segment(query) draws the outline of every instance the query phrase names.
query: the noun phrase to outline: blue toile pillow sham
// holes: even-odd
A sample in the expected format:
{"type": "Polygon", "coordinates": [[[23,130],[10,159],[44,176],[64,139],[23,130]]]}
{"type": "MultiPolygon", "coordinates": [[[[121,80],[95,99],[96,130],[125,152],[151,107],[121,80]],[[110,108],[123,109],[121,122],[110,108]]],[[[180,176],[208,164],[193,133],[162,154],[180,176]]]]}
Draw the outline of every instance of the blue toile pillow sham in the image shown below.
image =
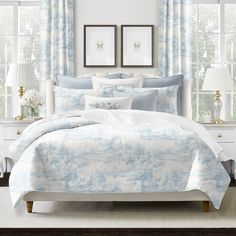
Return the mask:
{"type": "Polygon", "coordinates": [[[55,113],[63,113],[68,111],[77,110],[84,110],[85,108],[85,104],[84,95],[100,95],[96,91],[88,89],[73,89],[63,88],[58,86],[54,86],[54,95],[55,109],[55,113]]]}
{"type": "Polygon", "coordinates": [[[183,79],[184,79],[183,75],[175,75],[177,76],[173,76],[165,78],[151,78],[143,79],[143,88],[164,88],[161,93],[158,93],[158,99],[159,104],[157,107],[157,111],[162,110],[160,111],[166,110],[166,112],[173,113],[179,115],[183,115],[183,90],[184,92],[183,85],[183,79]],[[170,102],[168,103],[167,97],[163,94],[168,94],[168,93],[172,95],[170,98],[170,102]],[[173,107],[175,103],[175,102],[173,102],[176,98],[176,106],[178,107],[173,107]],[[174,93],[177,96],[174,100],[174,93]],[[165,104],[167,106],[165,110],[164,108],[165,104]],[[162,97],[163,97],[163,104],[162,101],[162,97]],[[167,88],[170,87],[169,89],[167,88]],[[172,111],[174,112],[169,112],[172,111]]]}

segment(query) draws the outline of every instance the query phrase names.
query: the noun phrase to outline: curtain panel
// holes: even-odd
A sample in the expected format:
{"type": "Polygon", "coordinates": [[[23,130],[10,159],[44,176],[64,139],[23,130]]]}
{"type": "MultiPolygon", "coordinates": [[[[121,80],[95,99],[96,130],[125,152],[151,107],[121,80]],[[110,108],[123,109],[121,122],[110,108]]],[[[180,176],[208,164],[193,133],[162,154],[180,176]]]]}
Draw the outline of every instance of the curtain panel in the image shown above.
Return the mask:
{"type": "Polygon", "coordinates": [[[158,68],[160,76],[165,77],[179,74],[183,74],[185,79],[185,95],[184,93],[186,103],[184,104],[185,108],[184,109],[189,114],[183,114],[186,116],[191,117],[191,84],[192,76],[191,53],[192,23],[192,0],[161,0],[161,4],[159,22],[159,43],[158,64],[158,68]]]}
{"type": "Polygon", "coordinates": [[[41,53],[40,74],[41,80],[48,80],[53,79],[59,74],[70,75],[74,76],[74,0],[41,0],[40,7],[41,5],[41,29],[40,33],[41,41],[41,53]]]}

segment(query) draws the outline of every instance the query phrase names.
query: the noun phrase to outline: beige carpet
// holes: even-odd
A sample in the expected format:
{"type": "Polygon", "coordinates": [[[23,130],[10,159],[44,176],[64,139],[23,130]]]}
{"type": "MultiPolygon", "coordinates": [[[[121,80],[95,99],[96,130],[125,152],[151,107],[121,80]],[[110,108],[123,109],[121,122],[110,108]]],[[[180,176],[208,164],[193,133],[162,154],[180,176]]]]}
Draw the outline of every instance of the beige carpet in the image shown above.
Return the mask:
{"type": "Polygon", "coordinates": [[[55,203],[49,202],[36,202],[33,209],[38,213],[28,214],[25,211],[25,207],[23,203],[15,209],[12,208],[8,188],[0,188],[0,227],[74,227],[97,228],[103,227],[108,228],[130,228],[157,227],[164,228],[168,227],[179,228],[192,227],[196,228],[203,227],[236,227],[236,188],[230,188],[226,194],[220,210],[216,210],[211,206],[211,213],[203,213],[201,204],[196,202],[182,203],[175,202],[169,203],[84,203],[72,202],[74,203],[62,202],[55,203]]]}

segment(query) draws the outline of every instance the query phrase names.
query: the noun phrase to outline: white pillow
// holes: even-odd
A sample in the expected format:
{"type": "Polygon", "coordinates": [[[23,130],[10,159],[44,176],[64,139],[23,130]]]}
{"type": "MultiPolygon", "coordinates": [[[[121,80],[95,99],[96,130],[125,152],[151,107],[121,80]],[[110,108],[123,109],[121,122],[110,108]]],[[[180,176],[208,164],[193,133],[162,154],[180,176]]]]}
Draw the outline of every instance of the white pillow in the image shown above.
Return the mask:
{"type": "Polygon", "coordinates": [[[142,78],[137,78],[119,79],[111,79],[95,77],[92,77],[92,79],[93,89],[98,90],[104,88],[112,87],[117,89],[122,88],[142,88],[142,78]]]}
{"type": "Polygon", "coordinates": [[[99,97],[86,95],[84,96],[85,100],[85,110],[90,109],[103,109],[110,110],[131,109],[132,103],[132,97],[99,97]]]}

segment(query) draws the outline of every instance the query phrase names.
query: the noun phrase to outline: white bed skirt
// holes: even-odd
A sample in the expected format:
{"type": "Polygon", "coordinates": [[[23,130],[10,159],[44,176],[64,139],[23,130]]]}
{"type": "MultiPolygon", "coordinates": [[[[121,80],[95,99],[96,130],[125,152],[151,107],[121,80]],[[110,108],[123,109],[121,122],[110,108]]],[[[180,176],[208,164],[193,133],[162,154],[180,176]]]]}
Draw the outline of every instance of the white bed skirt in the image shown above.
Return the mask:
{"type": "Polygon", "coordinates": [[[27,193],[23,198],[24,201],[86,201],[117,201],[126,202],[133,201],[140,202],[145,201],[143,202],[152,201],[210,201],[206,194],[198,190],[191,190],[193,191],[179,192],[175,192],[143,193],[75,193],[53,192],[37,192],[35,191],[27,193]]]}

